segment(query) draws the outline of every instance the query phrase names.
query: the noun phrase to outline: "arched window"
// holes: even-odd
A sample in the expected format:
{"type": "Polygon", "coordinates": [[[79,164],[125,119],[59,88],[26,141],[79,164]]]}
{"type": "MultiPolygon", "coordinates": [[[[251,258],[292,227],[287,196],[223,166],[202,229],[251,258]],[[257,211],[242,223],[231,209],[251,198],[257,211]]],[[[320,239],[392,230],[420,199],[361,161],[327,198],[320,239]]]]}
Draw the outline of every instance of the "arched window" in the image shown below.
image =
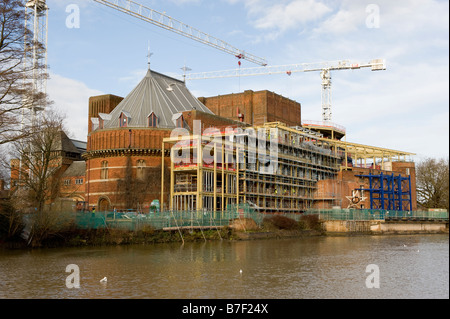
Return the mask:
{"type": "Polygon", "coordinates": [[[139,179],[144,179],[145,177],[145,170],[146,164],[144,160],[138,160],[137,163],[137,170],[136,177],[139,179]]]}
{"type": "Polygon", "coordinates": [[[153,111],[148,117],[148,127],[157,127],[158,125],[158,118],[153,111]]]}
{"type": "Polygon", "coordinates": [[[102,161],[101,166],[101,179],[108,179],[108,162],[106,161],[102,161]]]}

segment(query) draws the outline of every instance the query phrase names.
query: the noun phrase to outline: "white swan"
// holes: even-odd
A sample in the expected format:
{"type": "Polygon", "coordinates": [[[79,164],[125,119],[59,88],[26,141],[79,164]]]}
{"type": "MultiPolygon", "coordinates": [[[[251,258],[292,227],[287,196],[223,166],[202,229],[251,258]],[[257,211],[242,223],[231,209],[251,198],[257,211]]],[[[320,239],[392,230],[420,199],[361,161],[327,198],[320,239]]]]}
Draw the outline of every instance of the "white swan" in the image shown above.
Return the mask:
{"type": "Polygon", "coordinates": [[[107,282],[107,277],[104,277],[104,278],[99,281],[101,282],[107,282]]]}

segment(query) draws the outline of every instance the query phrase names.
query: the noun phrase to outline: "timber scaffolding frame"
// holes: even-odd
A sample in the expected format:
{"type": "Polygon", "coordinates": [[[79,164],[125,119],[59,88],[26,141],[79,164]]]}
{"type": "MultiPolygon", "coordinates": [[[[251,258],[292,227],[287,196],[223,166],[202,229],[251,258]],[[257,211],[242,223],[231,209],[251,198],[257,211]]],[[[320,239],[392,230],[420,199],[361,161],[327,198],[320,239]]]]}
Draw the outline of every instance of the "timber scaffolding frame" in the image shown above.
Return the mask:
{"type": "MultiPolygon", "coordinates": [[[[308,130],[288,127],[284,123],[274,122],[255,127],[222,129],[207,131],[200,135],[189,134],[163,139],[162,150],[168,145],[172,145],[170,153],[170,190],[168,208],[172,211],[190,210],[215,212],[223,211],[230,205],[247,203],[258,212],[271,213],[279,212],[283,213],[304,212],[313,207],[314,202],[323,200],[317,193],[317,180],[336,179],[339,170],[351,169],[353,165],[346,159],[350,156],[367,166],[367,158],[374,163],[392,160],[414,154],[322,138],[316,133],[308,130]]],[[[161,208],[164,209],[164,180],[161,181],[161,208]]],[[[341,200],[337,194],[332,194],[329,199],[336,202],[341,200]]],[[[162,176],[164,176],[164,165],[162,165],[162,176]]],[[[164,164],[164,154],[161,160],[164,164]]]]}

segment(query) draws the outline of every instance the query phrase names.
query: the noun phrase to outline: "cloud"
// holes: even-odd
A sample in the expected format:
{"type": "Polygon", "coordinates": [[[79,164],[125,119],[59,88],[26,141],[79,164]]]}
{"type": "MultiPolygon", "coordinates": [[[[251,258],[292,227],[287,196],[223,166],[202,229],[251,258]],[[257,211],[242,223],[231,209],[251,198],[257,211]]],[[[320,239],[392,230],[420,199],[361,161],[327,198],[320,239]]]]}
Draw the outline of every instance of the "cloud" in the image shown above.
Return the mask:
{"type": "Polygon", "coordinates": [[[317,21],[333,10],[323,3],[315,0],[303,0],[279,1],[275,2],[267,0],[228,0],[227,2],[231,4],[243,3],[248,13],[250,23],[254,28],[267,31],[267,36],[271,39],[276,39],[279,35],[284,33],[289,30],[294,30],[299,28],[307,23],[317,21]]]}
{"type": "MultiPolygon", "coordinates": [[[[249,14],[259,16],[254,22],[254,26],[259,29],[277,29],[281,32],[296,28],[303,24],[320,19],[327,13],[328,13],[332,10],[322,3],[317,2],[313,0],[297,0],[287,3],[278,3],[270,5],[262,5],[256,3],[257,6],[251,5],[249,14]]],[[[255,3],[259,1],[251,1],[255,3]]]]}
{"type": "Polygon", "coordinates": [[[378,29],[383,33],[420,35],[424,30],[437,29],[448,29],[448,23],[449,21],[448,14],[442,14],[448,11],[448,1],[424,0],[401,0],[397,1],[379,0],[374,4],[370,4],[348,0],[344,0],[336,10],[330,15],[324,17],[313,30],[313,34],[346,34],[358,31],[366,31],[373,28],[378,29]],[[377,25],[372,24],[374,18],[378,21],[377,25]]]}
{"type": "Polygon", "coordinates": [[[340,10],[335,14],[321,23],[318,27],[313,30],[313,34],[330,33],[338,34],[339,33],[346,33],[356,31],[358,27],[364,20],[364,18],[360,12],[355,13],[355,10],[347,10],[343,9],[345,10],[340,10]]]}
{"type": "Polygon", "coordinates": [[[85,141],[87,140],[88,124],[88,107],[89,97],[103,94],[105,94],[97,90],[89,88],[82,82],[61,76],[57,74],[50,74],[50,78],[47,86],[47,90],[49,97],[54,103],[54,108],[61,112],[66,116],[65,125],[68,131],[67,134],[72,138],[85,141]]]}

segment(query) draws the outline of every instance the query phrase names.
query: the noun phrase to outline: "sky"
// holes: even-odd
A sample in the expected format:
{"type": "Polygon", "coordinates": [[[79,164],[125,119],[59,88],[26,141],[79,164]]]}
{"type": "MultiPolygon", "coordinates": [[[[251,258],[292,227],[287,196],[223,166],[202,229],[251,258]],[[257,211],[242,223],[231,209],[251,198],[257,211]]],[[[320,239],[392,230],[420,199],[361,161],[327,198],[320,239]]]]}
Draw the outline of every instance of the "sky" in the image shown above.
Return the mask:
{"type": "MultiPolygon", "coordinates": [[[[332,72],[332,122],[345,127],[347,132],[346,141],[408,152],[416,154],[412,159],[420,161],[428,157],[446,159],[449,155],[449,2],[445,0],[370,0],[366,1],[334,0],[134,0],[226,42],[241,50],[266,59],[270,66],[347,60],[353,63],[363,63],[380,58],[386,60],[386,70],[374,72],[367,68],[356,70],[341,70],[332,72]]],[[[49,7],[48,34],[48,59],[50,78],[47,91],[56,108],[66,115],[66,129],[72,138],[87,141],[88,97],[103,94],[112,94],[125,97],[143,78],[147,69],[149,46],[151,53],[151,69],[175,77],[182,77],[182,66],[190,67],[192,73],[236,69],[239,61],[235,56],[114,10],[92,0],[46,0],[49,7]]],[[[320,72],[302,73],[188,81],[187,86],[196,97],[207,97],[247,91],[268,90],[301,103],[303,120],[321,121],[321,83],[320,72]]],[[[241,68],[259,67],[252,62],[241,60],[241,68]]]]}

